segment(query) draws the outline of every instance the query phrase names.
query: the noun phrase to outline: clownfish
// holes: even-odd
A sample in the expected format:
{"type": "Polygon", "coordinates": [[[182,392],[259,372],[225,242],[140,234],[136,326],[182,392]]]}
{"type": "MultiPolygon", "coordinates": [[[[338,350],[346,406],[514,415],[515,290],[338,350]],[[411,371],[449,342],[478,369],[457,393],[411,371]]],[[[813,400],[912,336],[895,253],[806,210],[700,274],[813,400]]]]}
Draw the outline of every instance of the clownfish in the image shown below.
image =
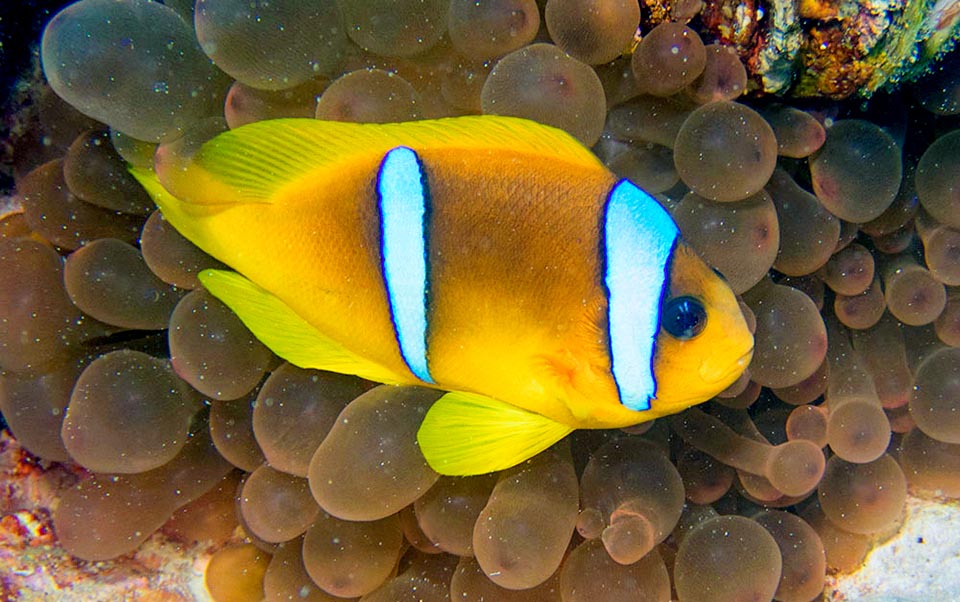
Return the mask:
{"type": "Polygon", "coordinates": [[[480,474],[515,466],[576,430],[626,427],[679,411],[712,397],[735,382],[752,358],[753,340],[732,290],[680,237],[676,224],[657,200],[630,181],[616,177],[587,149],[563,131],[515,117],[471,116],[396,124],[359,124],[294,118],[257,122],[217,135],[192,153],[158,152],[156,172],[132,170],[155,199],[165,218],[189,240],[236,271],[205,270],[200,276],[203,286],[232,309],[260,341],[293,365],[351,374],[382,383],[433,387],[446,391],[427,413],[418,432],[419,447],[433,470],[446,475],[480,474]]]}

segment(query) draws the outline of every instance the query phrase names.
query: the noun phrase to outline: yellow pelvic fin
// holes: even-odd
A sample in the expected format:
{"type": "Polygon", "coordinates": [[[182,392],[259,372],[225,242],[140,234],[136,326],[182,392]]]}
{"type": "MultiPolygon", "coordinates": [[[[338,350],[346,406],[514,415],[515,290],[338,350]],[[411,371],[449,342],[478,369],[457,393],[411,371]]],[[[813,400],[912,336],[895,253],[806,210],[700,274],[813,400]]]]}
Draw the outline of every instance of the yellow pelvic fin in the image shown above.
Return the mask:
{"type": "Polygon", "coordinates": [[[335,341],[327,337],[300,317],[281,300],[238,273],[228,271],[208,269],[198,275],[201,282],[208,291],[223,302],[233,311],[258,339],[280,357],[301,368],[312,368],[354,375],[373,381],[390,384],[415,384],[409,379],[403,379],[387,369],[351,352],[335,341]]]}
{"type": "Polygon", "coordinates": [[[469,150],[526,152],[588,166],[601,166],[599,160],[565,131],[524,119],[500,116],[467,116],[405,123],[365,124],[292,118],[255,122],[219,135],[204,144],[185,167],[164,176],[174,179],[166,183],[171,190],[181,191],[182,201],[203,205],[241,202],[270,202],[277,191],[306,177],[334,177],[337,166],[362,157],[378,157],[398,146],[408,146],[418,151],[445,148],[469,150]]]}
{"type": "Polygon", "coordinates": [[[455,476],[482,474],[504,469],[517,465],[551,446],[575,429],[543,416],[485,396],[463,392],[450,392],[441,397],[428,411],[418,433],[418,440],[421,450],[430,466],[440,474],[455,476]]]}

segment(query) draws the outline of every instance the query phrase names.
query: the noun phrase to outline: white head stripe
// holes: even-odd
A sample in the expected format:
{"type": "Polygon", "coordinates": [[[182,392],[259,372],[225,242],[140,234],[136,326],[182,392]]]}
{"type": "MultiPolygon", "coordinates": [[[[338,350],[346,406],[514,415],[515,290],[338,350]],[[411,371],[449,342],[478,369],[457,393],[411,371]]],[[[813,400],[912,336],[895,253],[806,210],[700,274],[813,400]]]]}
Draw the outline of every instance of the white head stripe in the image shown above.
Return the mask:
{"type": "Polygon", "coordinates": [[[659,326],[660,304],[667,278],[667,266],[678,235],[678,228],[664,208],[648,194],[626,180],[620,180],[609,193],[603,219],[603,234],[604,282],[608,296],[608,324],[612,370],[620,395],[621,403],[632,410],[646,410],[650,408],[650,399],[656,394],[656,380],[653,371],[654,344],[659,326]]]}
{"type": "Polygon", "coordinates": [[[414,151],[405,147],[397,147],[386,153],[380,167],[377,184],[381,222],[381,249],[383,261],[383,272],[394,326],[402,357],[415,376],[425,382],[434,383],[429,372],[426,354],[427,307],[427,282],[426,219],[428,200],[419,159],[414,151]]]}

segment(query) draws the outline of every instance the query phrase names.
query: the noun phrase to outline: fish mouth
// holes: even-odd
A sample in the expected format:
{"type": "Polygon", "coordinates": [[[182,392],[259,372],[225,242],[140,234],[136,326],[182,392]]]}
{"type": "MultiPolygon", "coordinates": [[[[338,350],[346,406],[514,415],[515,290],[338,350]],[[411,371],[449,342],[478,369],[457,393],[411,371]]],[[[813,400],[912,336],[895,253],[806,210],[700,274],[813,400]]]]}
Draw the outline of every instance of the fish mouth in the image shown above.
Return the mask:
{"type": "Polygon", "coordinates": [[[753,357],[754,347],[752,346],[733,362],[724,364],[718,367],[713,366],[708,363],[702,364],[699,371],[700,375],[704,382],[709,384],[726,383],[726,387],[740,376],[750,363],[753,357]]]}

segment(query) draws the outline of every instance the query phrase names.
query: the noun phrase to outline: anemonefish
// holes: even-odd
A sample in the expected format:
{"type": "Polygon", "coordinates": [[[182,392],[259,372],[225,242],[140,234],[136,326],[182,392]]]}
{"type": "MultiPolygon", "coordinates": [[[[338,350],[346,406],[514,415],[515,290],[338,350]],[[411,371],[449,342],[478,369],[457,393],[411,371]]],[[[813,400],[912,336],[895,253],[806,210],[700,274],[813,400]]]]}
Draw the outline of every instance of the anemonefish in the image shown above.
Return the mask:
{"type": "Polygon", "coordinates": [[[683,410],[712,397],[735,381],[752,358],[753,340],[731,289],[685,244],[668,212],[649,193],[610,172],[592,153],[563,131],[521,119],[487,115],[394,124],[357,124],[294,118],[254,123],[218,135],[193,151],[174,145],[158,153],[155,173],[134,170],[169,222],[196,245],[235,270],[202,272],[202,284],[234,311],[252,332],[279,356],[300,367],[342,372],[389,384],[429,386],[447,391],[428,411],[417,435],[421,451],[436,472],[453,475],[479,474],[514,466],[560,440],[574,429],[624,427],[683,410]]]}

